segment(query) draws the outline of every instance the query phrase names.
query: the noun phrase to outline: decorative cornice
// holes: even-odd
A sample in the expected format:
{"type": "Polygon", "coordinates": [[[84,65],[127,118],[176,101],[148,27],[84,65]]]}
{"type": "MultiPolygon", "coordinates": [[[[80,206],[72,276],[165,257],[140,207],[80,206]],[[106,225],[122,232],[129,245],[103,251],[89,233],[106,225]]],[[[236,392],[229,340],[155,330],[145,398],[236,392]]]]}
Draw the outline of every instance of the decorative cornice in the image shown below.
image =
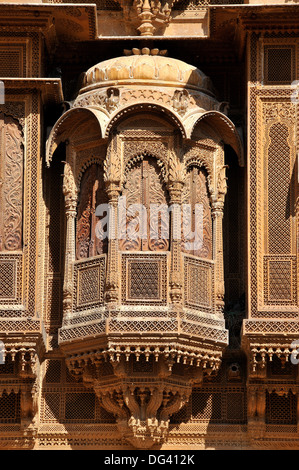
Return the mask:
{"type": "Polygon", "coordinates": [[[27,91],[30,90],[33,92],[37,90],[41,92],[42,99],[44,104],[53,104],[57,105],[63,102],[64,97],[63,96],[62,84],[60,79],[48,78],[2,78],[3,84],[4,82],[5,91],[13,90],[17,90],[21,92],[25,90],[27,91]]]}

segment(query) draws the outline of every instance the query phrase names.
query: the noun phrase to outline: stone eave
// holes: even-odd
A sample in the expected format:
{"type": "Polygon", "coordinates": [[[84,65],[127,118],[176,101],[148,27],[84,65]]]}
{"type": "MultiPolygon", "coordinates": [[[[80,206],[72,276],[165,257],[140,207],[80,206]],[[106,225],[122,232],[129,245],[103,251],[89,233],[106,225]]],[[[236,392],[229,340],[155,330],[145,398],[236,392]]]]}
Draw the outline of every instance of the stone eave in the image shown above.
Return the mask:
{"type": "Polygon", "coordinates": [[[44,104],[58,104],[64,101],[61,79],[55,78],[12,78],[0,77],[4,84],[5,91],[12,90],[21,92],[24,90],[28,90],[35,91],[37,90],[41,92],[42,98],[44,104]]]}
{"type": "Polygon", "coordinates": [[[58,39],[62,38],[65,43],[68,37],[70,42],[75,41],[84,41],[93,40],[97,37],[96,4],[61,4],[53,3],[49,4],[41,3],[17,3],[13,4],[9,3],[0,3],[0,31],[36,31],[41,32],[53,42],[53,37],[58,39]]]}
{"type": "Polygon", "coordinates": [[[33,318],[10,318],[8,319],[4,319],[0,321],[0,339],[4,344],[6,348],[34,348],[42,356],[46,350],[46,340],[43,326],[41,321],[33,318]]]}
{"type": "Polygon", "coordinates": [[[287,5],[283,4],[269,5],[256,4],[252,5],[210,5],[209,8],[217,23],[222,16],[226,16],[231,15],[231,17],[236,19],[245,30],[250,31],[257,31],[261,30],[265,31],[288,31],[290,32],[299,30],[299,5],[287,5]]]}

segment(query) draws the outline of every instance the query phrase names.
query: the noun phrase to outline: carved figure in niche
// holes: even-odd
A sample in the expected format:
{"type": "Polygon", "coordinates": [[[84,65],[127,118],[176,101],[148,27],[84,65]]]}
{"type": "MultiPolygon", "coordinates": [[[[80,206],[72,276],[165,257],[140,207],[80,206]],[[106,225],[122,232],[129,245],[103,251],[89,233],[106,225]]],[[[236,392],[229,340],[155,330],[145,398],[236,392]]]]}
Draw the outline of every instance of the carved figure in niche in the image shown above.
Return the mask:
{"type": "Polygon", "coordinates": [[[180,114],[182,116],[185,114],[188,108],[189,102],[189,94],[187,90],[177,90],[174,92],[173,99],[173,106],[174,110],[180,114]]]}
{"type": "Polygon", "coordinates": [[[110,112],[114,110],[118,107],[119,101],[119,90],[116,88],[109,88],[107,91],[107,96],[105,99],[105,101],[106,109],[110,112]]]}
{"type": "Polygon", "coordinates": [[[0,202],[1,206],[0,219],[0,251],[14,251],[22,248],[22,223],[23,201],[23,141],[22,132],[19,123],[11,117],[0,113],[0,146],[1,150],[0,167],[0,202]]]}
{"type": "Polygon", "coordinates": [[[187,169],[186,182],[183,190],[182,203],[182,251],[203,258],[212,259],[212,219],[207,184],[206,173],[204,169],[196,166],[192,166],[187,169]]]}
{"type": "Polygon", "coordinates": [[[120,218],[120,249],[134,251],[161,251],[168,250],[169,246],[169,222],[168,201],[167,192],[162,181],[159,167],[156,160],[151,157],[146,157],[135,164],[129,172],[123,190],[120,205],[121,209],[120,218]]]}
{"type": "Polygon", "coordinates": [[[104,188],[103,171],[102,167],[97,164],[92,164],[85,172],[81,181],[78,206],[77,221],[76,244],[76,255],[77,259],[82,259],[106,253],[108,248],[108,236],[99,237],[100,232],[106,233],[104,225],[101,230],[101,219],[104,223],[105,213],[100,217],[96,215],[96,208],[101,204],[108,204],[108,198],[104,188]]]}

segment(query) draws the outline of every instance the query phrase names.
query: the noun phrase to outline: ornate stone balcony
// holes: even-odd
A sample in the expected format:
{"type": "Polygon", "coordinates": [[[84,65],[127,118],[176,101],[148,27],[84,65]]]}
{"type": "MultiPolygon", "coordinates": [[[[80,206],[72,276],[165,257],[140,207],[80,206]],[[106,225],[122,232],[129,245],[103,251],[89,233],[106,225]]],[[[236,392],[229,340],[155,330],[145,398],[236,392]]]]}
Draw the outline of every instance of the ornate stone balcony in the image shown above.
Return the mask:
{"type": "Polygon", "coordinates": [[[210,375],[219,369],[223,349],[229,342],[223,319],[216,315],[212,299],[214,263],[184,255],[185,299],[182,309],[178,309],[169,302],[168,277],[169,253],[122,253],[119,258],[122,269],[120,290],[122,305],[111,307],[105,302],[105,255],[74,263],[74,282],[73,313],[60,330],[59,343],[66,356],[69,369],[75,377],[94,389],[105,409],[116,415],[119,431],[135,446],[143,448],[162,443],[167,435],[170,416],[181,408],[188,399],[194,383],[200,384],[205,374],[210,375]],[[190,268],[199,270],[190,277],[190,268]],[[205,286],[199,285],[200,278],[205,286]]]}
{"type": "Polygon", "coordinates": [[[85,75],[82,88],[71,109],[65,112],[53,128],[47,144],[47,160],[50,165],[56,145],[67,140],[63,189],[65,199],[66,227],[63,310],[63,323],[59,333],[59,344],[72,374],[96,392],[103,407],[116,416],[119,432],[136,447],[146,448],[163,443],[167,435],[170,416],[181,408],[190,396],[193,384],[201,384],[204,375],[214,374],[219,367],[223,351],[229,342],[223,315],[224,282],[223,277],[222,221],[226,184],[223,141],[231,145],[242,163],[242,145],[234,125],[222,112],[222,105],[215,100],[210,81],[201,71],[182,62],[168,58],[161,51],[146,49],[126,51],[126,56],[103,62],[89,69],[85,75]],[[187,240],[194,224],[196,203],[202,207],[203,221],[203,235],[201,243],[190,247],[187,240]],[[109,219],[101,218],[100,204],[109,205],[109,219]],[[190,208],[191,225],[183,218],[186,205],[190,208]],[[152,212],[152,204],[165,209],[163,216],[152,212]],[[105,232],[105,226],[109,235],[108,242],[94,234],[105,232]],[[134,207],[141,211],[135,222],[130,210],[134,207]],[[147,234],[136,235],[136,227],[143,227],[147,234]]]}

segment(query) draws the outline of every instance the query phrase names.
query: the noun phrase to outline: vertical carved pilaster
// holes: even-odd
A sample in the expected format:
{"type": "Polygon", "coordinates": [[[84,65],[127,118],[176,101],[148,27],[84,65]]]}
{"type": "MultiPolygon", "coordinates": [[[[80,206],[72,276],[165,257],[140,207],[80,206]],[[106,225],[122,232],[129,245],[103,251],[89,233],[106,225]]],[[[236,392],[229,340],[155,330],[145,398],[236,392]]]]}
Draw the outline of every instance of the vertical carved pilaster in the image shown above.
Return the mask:
{"type": "Polygon", "coordinates": [[[299,390],[295,391],[296,395],[296,412],[297,428],[297,433],[299,429],[299,391],[297,391],[299,390]]]}
{"type": "Polygon", "coordinates": [[[119,298],[119,275],[118,244],[118,201],[120,192],[118,186],[113,183],[109,183],[107,186],[107,192],[109,203],[109,225],[108,232],[109,236],[108,247],[107,272],[106,287],[106,301],[113,304],[118,302],[119,298]]]}
{"type": "Polygon", "coordinates": [[[223,231],[222,227],[223,221],[223,202],[216,202],[212,204],[213,233],[213,243],[214,253],[213,257],[216,262],[215,269],[215,281],[216,309],[218,313],[222,314],[224,305],[224,278],[223,255],[223,231]]]}
{"type": "Polygon", "coordinates": [[[247,411],[248,423],[254,422],[257,412],[257,391],[256,387],[249,386],[247,390],[247,411]]]}
{"type": "Polygon", "coordinates": [[[179,306],[182,300],[183,276],[181,261],[181,214],[182,194],[184,183],[184,174],[185,176],[184,165],[179,160],[173,151],[170,159],[169,178],[169,191],[171,210],[171,253],[170,276],[170,297],[173,304],[179,306]]]}
{"type": "Polygon", "coordinates": [[[106,186],[106,190],[108,198],[109,210],[108,247],[107,270],[106,287],[105,291],[106,301],[111,304],[117,304],[119,300],[119,289],[120,285],[119,280],[119,264],[118,223],[118,203],[120,192],[121,170],[121,162],[118,147],[118,136],[116,132],[113,136],[108,148],[107,157],[104,163],[104,179],[106,186]]]}
{"type": "Polygon", "coordinates": [[[247,391],[247,395],[248,399],[247,403],[248,431],[249,435],[253,440],[257,440],[263,437],[265,430],[266,398],[266,391],[263,385],[254,385],[256,386],[249,385],[247,391]]]}
{"type": "Polygon", "coordinates": [[[223,166],[218,173],[216,197],[213,198],[212,205],[213,233],[213,248],[214,250],[213,257],[216,262],[215,271],[215,280],[216,310],[219,314],[223,314],[224,302],[224,295],[225,291],[224,284],[224,274],[223,251],[223,219],[224,201],[227,190],[226,177],[226,167],[223,166]]]}
{"type": "Polygon", "coordinates": [[[257,418],[261,426],[265,424],[266,402],[266,392],[264,388],[263,387],[259,387],[257,391],[257,418]]]}
{"type": "Polygon", "coordinates": [[[65,255],[64,277],[63,296],[63,308],[64,320],[67,320],[72,311],[73,278],[73,263],[75,260],[75,226],[78,190],[74,178],[72,166],[68,161],[72,161],[72,155],[73,149],[71,145],[67,145],[66,150],[67,156],[67,161],[64,168],[63,188],[63,192],[65,199],[66,230],[65,255]]]}

